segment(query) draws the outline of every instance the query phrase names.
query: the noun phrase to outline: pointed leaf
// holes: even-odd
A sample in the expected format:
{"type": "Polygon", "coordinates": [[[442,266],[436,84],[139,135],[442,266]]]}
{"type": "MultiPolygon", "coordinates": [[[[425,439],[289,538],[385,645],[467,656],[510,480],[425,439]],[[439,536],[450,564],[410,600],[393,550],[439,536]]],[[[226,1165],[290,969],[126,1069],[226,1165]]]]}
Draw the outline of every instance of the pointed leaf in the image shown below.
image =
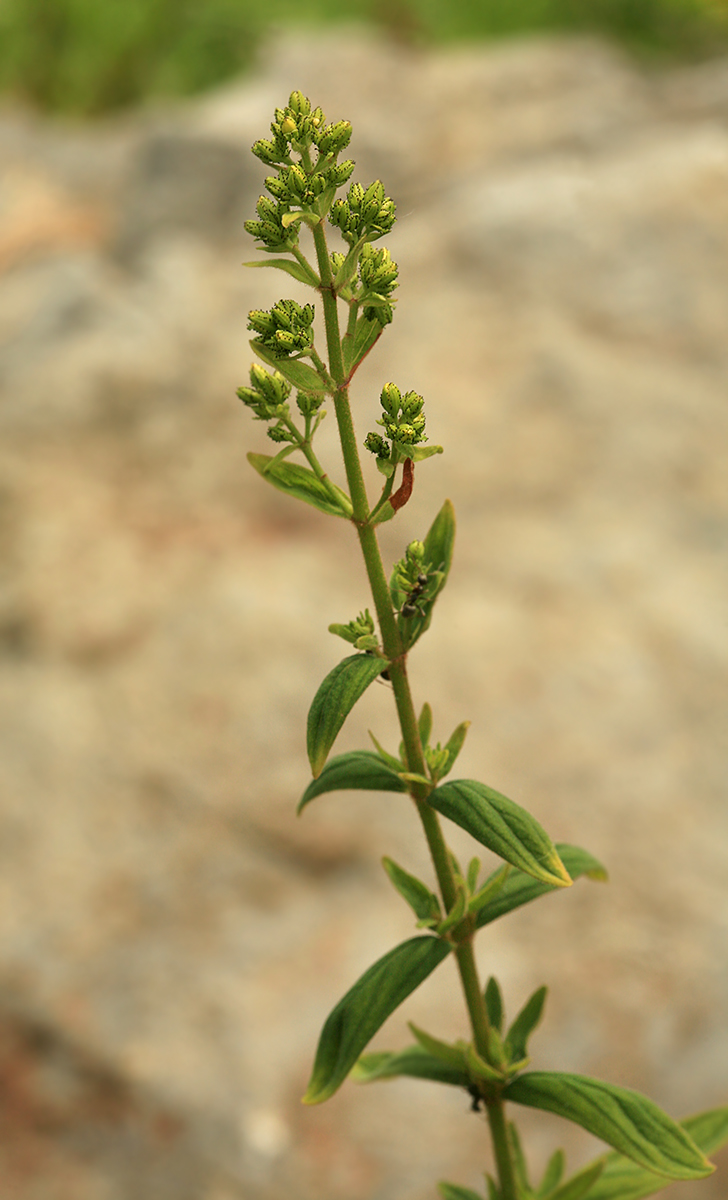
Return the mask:
{"type": "Polygon", "coordinates": [[[250,343],[252,349],[262,360],[276,369],[296,388],[306,392],[323,393],[328,390],[326,383],[314,368],[299,359],[275,355],[257,339],[252,339],[250,343]]]}
{"type": "Polygon", "coordinates": [[[528,1052],[528,1040],[532,1032],[540,1021],[548,989],[544,986],[535,991],[521,1010],[509,1028],[505,1041],[505,1047],[509,1060],[514,1062],[525,1058],[528,1052]]]}
{"type": "Polygon", "coordinates": [[[497,1082],[502,1084],[504,1079],[504,1074],[500,1071],[489,1064],[478,1054],[472,1044],[468,1044],[466,1048],[466,1060],[469,1073],[474,1080],[482,1080],[488,1082],[497,1082]]]}
{"type": "Polygon", "coordinates": [[[331,1012],[321,1033],[312,1074],[304,1100],[308,1104],[320,1103],[330,1097],[343,1082],[364,1048],[387,1018],[424,980],[447,956],[452,948],[445,941],[425,935],[404,942],[385,955],[366,971],[331,1012]]]}
{"type": "Polygon", "coordinates": [[[388,665],[387,660],[365,654],[358,654],[344,659],[327,675],[317,691],[308,714],[307,737],[308,755],[314,779],[320,775],[332,746],[348,714],[366,689],[388,665]]]}
{"type": "Polygon", "coordinates": [[[278,258],[259,260],[243,263],[242,265],[250,268],[271,267],[281,269],[297,280],[312,287],[320,287],[320,280],[313,270],[296,261],[278,258]]]}
{"type": "Polygon", "coordinates": [[[488,1184],[489,1196],[489,1200],[501,1200],[501,1195],[494,1180],[490,1174],[486,1174],[486,1179],[488,1184]]]}
{"type": "MultiPolygon", "coordinates": [[[[603,1173],[606,1157],[602,1157],[577,1173],[546,1196],[544,1200],[581,1200],[588,1196],[589,1200],[593,1200],[594,1194],[592,1190],[596,1182],[603,1173]]],[[[664,1178],[661,1185],[664,1186],[664,1178]]]]}
{"type": "Polygon", "coordinates": [[[650,1100],[637,1092],[583,1076],[552,1072],[523,1073],[504,1089],[504,1099],[552,1112],[580,1125],[640,1165],[670,1179],[697,1179],[708,1175],[714,1169],[683,1129],[650,1100]]]}
{"type": "MultiPolygon", "coordinates": [[[[407,649],[411,648],[415,643],[430,626],[435,603],[446,583],[452,561],[456,528],[454,510],[450,501],[446,500],[432,524],[424,540],[425,553],[424,558],[440,576],[436,587],[427,600],[420,598],[418,614],[409,618],[398,617],[398,625],[407,649]]],[[[394,607],[401,608],[404,596],[401,592],[396,597],[393,591],[394,607]]]]}
{"type": "Polygon", "coordinates": [[[382,1079],[404,1076],[419,1078],[461,1087],[468,1089],[470,1081],[467,1073],[446,1064],[440,1059],[427,1053],[417,1044],[399,1052],[372,1052],[361,1056],[352,1071],[351,1078],[357,1082],[364,1083],[382,1079]]]}
{"type": "Polygon", "coordinates": [[[357,320],[353,336],[347,335],[342,339],[342,346],[344,370],[349,377],[373,347],[383,332],[383,325],[377,320],[360,316],[357,320]]]}
{"type": "Polygon", "coordinates": [[[448,759],[441,773],[442,777],[448,774],[452,769],[464,744],[468,730],[471,724],[471,721],[463,721],[455,730],[446,744],[445,748],[448,753],[448,759]]]}
{"type": "Polygon", "coordinates": [[[427,702],[423,706],[418,723],[420,738],[423,749],[428,746],[431,734],[433,717],[431,706],[427,702]]]}
{"type": "Polygon", "coordinates": [[[431,444],[426,446],[413,446],[407,448],[408,454],[415,463],[443,453],[444,451],[443,446],[431,444]]]}
{"type": "Polygon", "coordinates": [[[442,1200],[483,1200],[483,1196],[470,1189],[442,1181],[437,1184],[442,1200]]]}
{"type": "Polygon", "coordinates": [[[569,886],[572,881],[563,865],[551,840],[537,821],[524,809],[496,791],[477,781],[471,780],[456,780],[439,785],[428,798],[429,804],[505,860],[541,881],[557,886],[569,886]]]}
{"type": "MultiPolygon", "coordinates": [[[[539,897],[561,889],[554,885],[541,882],[522,872],[511,870],[505,882],[491,901],[479,910],[476,924],[478,929],[494,920],[539,897]]],[[[560,858],[573,880],[583,876],[597,880],[605,880],[608,875],[600,863],[587,852],[580,848],[557,842],[556,847],[560,858]]],[[[497,872],[486,881],[486,885],[496,878],[497,872]]]]}
{"type": "Polygon", "coordinates": [[[504,885],[506,880],[513,869],[509,864],[505,864],[501,869],[487,879],[480,889],[473,895],[469,903],[469,911],[476,914],[495,897],[504,885]]]}
{"type": "Polygon", "coordinates": [[[464,1046],[452,1045],[434,1037],[418,1027],[412,1022],[408,1022],[408,1026],[420,1045],[426,1052],[466,1075],[466,1055],[464,1046]]]}
{"type": "Polygon", "coordinates": [[[371,731],[368,731],[371,739],[376,748],[379,757],[394,771],[399,774],[403,771],[403,764],[401,760],[385,751],[371,731]]]}
{"type": "Polygon", "coordinates": [[[467,904],[467,892],[465,886],[457,887],[457,894],[456,901],[444,920],[438,926],[438,933],[442,935],[457,925],[465,916],[467,904]]]}
{"type": "Polygon", "coordinates": [[[353,510],[351,502],[344,492],[331,482],[326,483],[321,480],[309,469],[287,460],[276,460],[271,456],[249,452],[247,456],[250,463],[258,473],[280,491],[305,502],[328,514],[349,519],[352,515],[353,510]]]}
{"type": "Polygon", "coordinates": [[[359,750],[336,756],[329,761],[316,779],[309,784],[300,800],[297,810],[298,814],[315,797],[328,792],[344,790],[366,790],[387,791],[405,793],[406,786],[378,755],[368,751],[359,750]]]}
{"type": "Polygon", "coordinates": [[[371,521],[372,527],[391,520],[396,515],[395,510],[388,499],[381,507],[371,521]]]}
{"type": "Polygon", "coordinates": [[[442,916],[438,900],[425,883],[409,873],[391,859],[385,856],[381,861],[388,876],[396,889],[411,907],[418,918],[425,920],[432,918],[439,920],[442,916]]]}
{"type": "Polygon", "coordinates": [[[485,991],[485,1002],[490,1023],[499,1033],[502,1029],[503,1021],[503,1003],[501,990],[495,977],[490,976],[485,991]]]}
{"type": "Polygon", "coordinates": [[[557,1149],[550,1158],[545,1170],[544,1175],[537,1193],[538,1200],[542,1200],[546,1196],[558,1186],[562,1178],[565,1167],[565,1156],[563,1150],[557,1149]]]}
{"type": "MultiPolygon", "coordinates": [[[[622,1155],[613,1153],[607,1156],[605,1168],[595,1187],[589,1195],[589,1200],[641,1200],[665,1188],[665,1179],[639,1166],[622,1155]]],[[[715,1152],[728,1141],[728,1106],[690,1116],[680,1122],[697,1146],[707,1155],[715,1152]]]]}

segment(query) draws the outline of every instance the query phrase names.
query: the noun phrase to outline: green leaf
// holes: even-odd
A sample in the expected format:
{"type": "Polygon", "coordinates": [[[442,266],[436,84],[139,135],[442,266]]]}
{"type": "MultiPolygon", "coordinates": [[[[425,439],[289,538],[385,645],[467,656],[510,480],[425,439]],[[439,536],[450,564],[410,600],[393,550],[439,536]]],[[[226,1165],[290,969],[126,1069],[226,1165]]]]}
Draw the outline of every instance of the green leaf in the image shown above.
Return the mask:
{"type": "Polygon", "coordinates": [[[535,991],[518,1014],[508,1030],[505,1041],[505,1048],[510,1062],[516,1062],[526,1057],[528,1052],[527,1042],[531,1034],[540,1021],[548,989],[544,986],[535,991]]]}
{"type": "Polygon", "coordinates": [[[321,217],[311,212],[305,211],[298,211],[283,214],[281,218],[281,223],[284,229],[289,228],[295,221],[300,220],[313,229],[321,223],[321,217]]]}
{"type": "Polygon", "coordinates": [[[327,514],[349,519],[353,512],[351,502],[346,494],[331,482],[324,483],[309,469],[287,460],[280,460],[268,455],[249,452],[247,456],[250,463],[258,473],[280,491],[305,502],[327,514]]]}
{"type": "Polygon", "coordinates": [[[320,287],[320,280],[311,267],[308,268],[297,261],[279,258],[266,259],[242,263],[243,266],[251,268],[271,267],[281,269],[298,281],[313,287],[320,287]]]}
{"type": "Polygon", "coordinates": [[[467,1073],[446,1064],[440,1059],[427,1053],[418,1045],[408,1047],[400,1052],[372,1052],[361,1056],[352,1071],[351,1078],[357,1082],[364,1083],[371,1082],[376,1080],[403,1076],[426,1079],[436,1082],[467,1088],[471,1084],[467,1073]]]}
{"type": "MultiPolygon", "coordinates": [[[[640,1200],[665,1188],[665,1179],[639,1166],[620,1154],[613,1153],[607,1156],[605,1168],[594,1189],[589,1195],[589,1200],[640,1200]]],[[[681,1121],[681,1125],[700,1149],[707,1155],[715,1152],[728,1141],[728,1106],[693,1115],[681,1121]]]]}
{"type": "Polygon", "coordinates": [[[342,349],[344,369],[348,377],[373,347],[383,332],[383,327],[378,320],[360,316],[356,323],[353,336],[346,335],[342,340],[342,349]]]}
{"type": "Polygon", "coordinates": [[[470,1189],[456,1185],[443,1181],[437,1184],[438,1190],[443,1200],[483,1200],[482,1196],[470,1189]]]}
{"type": "Polygon", "coordinates": [[[321,1033],[312,1074],[304,1100],[308,1104],[320,1103],[330,1097],[343,1082],[364,1048],[387,1018],[450,953],[451,947],[443,940],[425,935],[408,940],[385,955],[366,971],[331,1012],[321,1033]]]}
{"type": "Polygon", "coordinates": [[[504,1073],[496,1069],[483,1059],[477,1052],[471,1043],[466,1046],[466,1062],[469,1073],[472,1079],[482,1081],[503,1083],[504,1077],[504,1073]]]}
{"type": "Polygon", "coordinates": [[[424,920],[432,918],[439,920],[442,916],[438,899],[430,890],[425,883],[409,873],[391,859],[385,856],[382,860],[382,864],[392,884],[413,910],[419,919],[424,920]]]}
{"type": "Polygon", "coordinates": [[[418,723],[420,738],[423,749],[427,747],[429,743],[432,727],[433,716],[431,706],[426,702],[422,708],[418,723]]]}
{"type": "Polygon", "coordinates": [[[490,976],[485,991],[485,1002],[490,1023],[499,1033],[502,1029],[503,1021],[503,1003],[501,991],[497,981],[494,976],[490,976]]]}
{"type": "Polygon", "coordinates": [[[250,343],[252,349],[263,361],[277,369],[293,386],[302,391],[316,393],[324,393],[328,391],[327,385],[316,370],[299,359],[276,355],[256,339],[252,339],[250,343]]]}
{"type": "Polygon", "coordinates": [[[379,757],[395,772],[399,775],[404,770],[404,766],[401,760],[385,751],[371,731],[369,731],[369,736],[376,748],[379,757]]]}
{"type": "MultiPolygon", "coordinates": [[[[581,1200],[588,1195],[589,1200],[593,1200],[594,1193],[591,1189],[603,1173],[606,1158],[602,1157],[577,1173],[546,1196],[543,1200],[581,1200]]],[[[660,1186],[664,1186],[664,1178],[660,1186]]]]}
{"type": "MultiPolygon", "coordinates": [[[[410,618],[398,617],[398,625],[405,642],[405,649],[410,649],[430,626],[435,603],[446,583],[452,561],[456,526],[454,510],[450,501],[446,500],[436,517],[424,540],[424,560],[430,563],[434,571],[440,572],[439,582],[432,595],[425,601],[420,597],[418,614],[410,618]]],[[[404,597],[400,593],[399,598],[393,594],[395,607],[400,608],[404,597]]]]}
{"type": "Polygon", "coordinates": [[[551,840],[537,821],[524,809],[496,791],[477,781],[471,780],[456,780],[439,785],[428,797],[429,804],[507,862],[519,868],[538,880],[557,886],[569,886],[572,881],[561,861],[551,840]]]}
{"type": "Polygon", "coordinates": [[[637,1092],[583,1076],[553,1072],[531,1072],[519,1076],[505,1088],[503,1095],[506,1100],[552,1112],[583,1127],[643,1167],[671,1179],[697,1179],[708,1175],[714,1169],[683,1129],[650,1100],[637,1092]]]}
{"type": "Polygon", "coordinates": [[[488,878],[482,886],[472,897],[469,903],[469,912],[478,913],[485,905],[489,904],[500,891],[512,870],[511,864],[505,864],[502,868],[488,878]]]}
{"type": "Polygon", "coordinates": [[[542,1200],[546,1196],[558,1186],[562,1178],[565,1167],[565,1158],[563,1150],[557,1149],[550,1158],[545,1170],[544,1175],[537,1193],[538,1200],[542,1200]]]}
{"type": "Polygon", "coordinates": [[[326,677],[317,691],[308,714],[307,735],[307,748],[313,776],[317,778],[321,773],[331,748],[348,714],[366,689],[388,665],[387,660],[366,654],[357,654],[341,661],[326,677]]]}
{"type": "Polygon", "coordinates": [[[466,1075],[466,1050],[465,1045],[452,1045],[434,1037],[418,1027],[412,1022],[408,1022],[408,1026],[419,1044],[427,1053],[466,1075]]]}
{"type": "Polygon", "coordinates": [[[471,721],[463,721],[455,730],[446,744],[445,749],[448,754],[448,759],[441,773],[443,777],[451,771],[455,763],[464,744],[471,721]]]}
{"type": "Polygon", "coordinates": [[[489,1200],[501,1200],[501,1194],[494,1180],[490,1174],[486,1174],[486,1178],[488,1185],[488,1190],[489,1200]]]}
{"type": "Polygon", "coordinates": [[[443,447],[439,445],[430,444],[426,446],[408,446],[406,456],[411,458],[415,463],[425,460],[433,456],[444,453],[443,447]]]}
{"type": "Polygon", "coordinates": [[[399,778],[379,756],[370,751],[358,750],[336,756],[327,762],[319,776],[308,785],[297,807],[298,814],[314,798],[324,793],[343,790],[369,790],[398,792],[402,793],[406,791],[405,785],[399,778]]]}
{"type": "Polygon", "coordinates": [[[445,918],[438,926],[438,933],[443,934],[456,926],[462,920],[465,915],[467,907],[467,891],[464,885],[457,888],[457,893],[455,902],[445,918]]]}
{"type": "MultiPolygon", "coordinates": [[[[560,889],[553,885],[540,882],[520,871],[511,871],[508,877],[490,902],[479,910],[476,927],[480,928],[494,920],[539,897],[560,889]]],[[[598,861],[585,850],[567,844],[557,843],[556,848],[573,881],[582,876],[601,881],[607,878],[607,872],[598,861]]],[[[486,886],[498,876],[497,871],[486,882],[486,886]]]]}

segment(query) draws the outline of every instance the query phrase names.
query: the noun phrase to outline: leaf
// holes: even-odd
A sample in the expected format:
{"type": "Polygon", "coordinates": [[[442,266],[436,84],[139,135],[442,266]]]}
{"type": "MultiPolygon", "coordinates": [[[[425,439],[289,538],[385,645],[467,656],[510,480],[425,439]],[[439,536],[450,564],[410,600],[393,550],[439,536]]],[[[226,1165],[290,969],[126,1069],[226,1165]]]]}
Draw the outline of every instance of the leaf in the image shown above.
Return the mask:
{"type": "MultiPolygon", "coordinates": [[[[490,902],[479,910],[476,927],[480,928],[494,920],[539,897],[560,889],[553,885],[540,882],[520,871],[511,871],[508,877],[490,902]]],[[[600,863],[584,849],[557,842],[556,848],[573,881],[582,875],[597,880],[606,880],[607,873],[600,863]]],[[[486,882],[485,886],[496,879],[499,872],[495,872],[486,882]]]]}
{"type": "Polygon", "coordinates": [[[515,1170],[516,1177],[521,1193],[532,1193],[528,1174],[527,1165],[517,1128],[514,1122],[509,1122],[507,1129],[515,1170]]]}
{"type": "Polygon", "coordinates": [[[485,905],[491,902],[494,896],[498,894],[512,870],[510,864],[506,864],[498,871],[489,877],[482,886],[472,897],[469,903],[469,911],[476,914],[485,905]]]}
{"type": "Polygon", "coordinates": [[[317,778],[308,785],[297,807],[298,814],[313,798],[328,792],[344,790],[367,790],[401,792],[407,791],[405,785],[384,761],[376,754],[370,751],[358,750],[336,756],[327,763],[317,778]]]}
{"type": "Polygon", "coordinates": [[[374,526],[384,523],[390,520],[396,515],[395,510],[389,500],[386,500],[371,521],[371,525],[374,526]]]}
{"type": "Polygon", "coordinates": [[[497,981],[494,976],[490,976],[485,991],[485,1002],[490,1023],[499,1033],[502,1029],[503,1021],[503,1003],[501,991],[497,981]]]}
{"type": "MultiPolygon", "coordinates": [[[[577,1173],[546,1196],[543,1200],[580,1200],[588,1195],[589,1200],[593,1200],[594,1193],[591,1189],[603,1173],[606,1158],[602,1157],[577,1173]]],[[[660,1185],[664,1187],[664,1178],[660,1185]]]]}
{"type": "Polygon", "coordinates": [[[369,731],[369,736],[376,748],[379,757],[395,772],[399,775],[403,771],[404,767],[402,761],[394,756],[385,751],[371,731],[369,731]]]}
{"type": "Polygon", "coordinates": [[[557,1187],[562,1178],[565,1167],[565,1158],[563,1150],[557,1149],[552,1155],[546,1167],[543,1178],[537,1193],[537,1197],[541,1200],[557,1187]]]}
{"type": "Polygon", "coordinates": [[[287,460],[277,460],[272,456],[250,452],[247,456],[250,463],[258,473],[280,491],[309,504],[327,514],[349,519],[353,512],[351,502],[346,494],[331,482],[324,483],[309,469],[287,460]]]}
{"type": "Polygon", "coordinates": [[[539,1022],[541,1018],[548,989],[544,986],[535,991],[518,1014],[508,1030],[505,1041],[505,1048],[510,1062],[516,1062],[526,1057],[528,1052],[527,1045],[529,1037],[539,1022]]]}
{"type": "Polygon", "coordinates": [[[438,926],[438,933],[443,934],[456,926],[462,920],[465,915],[467,907],[467,891],[464,885],[457,888],[457,893],[455,902],[445,918],[438,926]]]}
{"type": "Polygon", "coordinates": [[[284,229],[290,227],[295,221],[300,220],[313,229],[321,223],[321,218],[316,214],[306,211],[298,211],[283,214],[281,218],[281,223],[284,229]]]}
{"type": "Polygon", "coordinates": [[[448,753],[448,759],[441,773],[443,777],[451,771],[464,744],[471,721],[463,721],[455,730],[446,744],[445,749],[448,753]]]}
{"type": "Polygon", "coordinates": [[[299,359],[276,355],[266,347],[257,339],[252,339],[250,343],[252,349],[263,361],[277,369],[293,386],[302,391],[316,393],[324,393],[328,391],[327,385],[315,369],[299,359]]]}
{"type": "Polygon", "coordinates": [[[433,716],[431,706],[426,702],[422,708],[418,722],[418,726],[421,743],[424,750],[429,744],[432,727],[433,716]]]}
{"type": "Polygon", "coordinates": [[[360,316],[356,323],[353,336],[347,335],[342,339],[342,347],[344,370],[349,377],[373,347],[383,332],[383,325],[377,320],[360,316]]]}
{"type": "MultiPolygon", "coordinates": [[[[666,1183],[663,1178],[639,1166],[622,1155],[613,1153],[607,1156],[605,1168],[594,1189],[589,1195],[589,1200],[640,1200],[663,1189],[666,1183]]],[[[693,1115],[679,1122],[704,1154],[712,1154],[728,1141],[728,1106],[693,1115]]]]}
{"type": "Polygon", "coordinates": [[[481,1195],[468,1188],[442,1181],[437,1184],[438,1190],[443,1200],[484,1200],[481,1195]]]}
{"type": "Polygon", "coordinates": [[[431,444],[426,446],[413,446],[407,448],[407,454],[416,463],[427,459],[433,456],[444,453],[443,446],[431,444]]]}
{"type": "MultiPolygon", "coordinates": [[[[412,618],[398,617],[398,625],[408,651],[430,626],[435,603],[446,583],[452,561],[455,535],[455,516],[453,507],[450,501],[446,500],[432,524],[424,540],[424,558],[440,576],[436,588],[427,600],[419,599],[420,612],[412,618]]],[[[393,593],[394,606],[400,608],[404,597],[400,594],[399,598],[393,593]]]]}
{"type": "Polygon", "coordinates": [[[357,1082],[365,1083],[377,1080],[404,1076],[424,1079],[461,1087],[468,1089],[470,1081],[467,1073],[447,1065],[441,1059],[429,1054],[418,1045],[409,1047],[399,1052],[372,1052],[361,1056],[352,1071],[351,1078],[357,1082]]]}
{"type": "Polygon", "coordinates": [[[408,1022],[409,1028],[422,1048],[429,1054],[466,1075],[466,1055],[464,1046],[452,1045],[434,1037],[418,1027],[412,1022],[408,1022]]]}
{"type": "Polygon", "coordinates": [[[472,1044],[468,1044],[466,1048],[466,1060],[469,1073],[473,1079],[489,1082],[497,1082],[502,1084],[504,1079],[504,1073],[496,1069],[483,1059],[477,1052],[472,1044]]]}
{"type": "Polygon", "coordinates": [[[438,899],[430,890],[425,883],[409,873],[391,859],[385,856],[382,860],[382,864],[392,884],[413,910],[419,919],[424,920],[432,918],[439,920],[442,916],[438,899]]]}
{"type": "Polygon", "coordinates": [[[557,886],[569,886],[572,882],[551,840],[537,821],[524,809],[496,791],[477,781],[471,780],[456,780],[439,785],[428,797],[429,804],[507,862],[517,867],[541,881],[557,886]]]}
{"type": "Polygon", "coordinates": [[[243,266],[251,268],[271,267],[281,269],[298,281],[316,288],[320,286],[320,280],[313,270],[296,261],[280,258],[266,259],[242,263],[243,266]]]}
{"type": "Polygon", "coordinates": [[[387,953],[365,972],[331,1012],[321,1033],[312,1074],[304,1100],[308,1104],[320,1103],[333,1095],[346,1077],[366,1045],[388,1017],[450,953],[451,947],[443,940],[425,935],[408,940],[387,953]]]}
{"type": "Polygon", "coordinates": [[[671,1179],[697,1179],[708,1175],[714,1169],[683,1129],[649,1099],[637,1092],[583,1076],[553,1072],[531,1072],[519,1076],[504,1089],[503,1099],[555,1113],[581,1126],[648,1170],[671,1179]]]}
{"type": "Polygon", "coordinates": [[[321,773],[331,748],[348,714],[366,689],[388,665],[387,660],[365,654],[358,654],[344,659],[325,677],[314,698],[308,715],[307,732],[307,748],[313,776],[317,778],[321,773]]]}

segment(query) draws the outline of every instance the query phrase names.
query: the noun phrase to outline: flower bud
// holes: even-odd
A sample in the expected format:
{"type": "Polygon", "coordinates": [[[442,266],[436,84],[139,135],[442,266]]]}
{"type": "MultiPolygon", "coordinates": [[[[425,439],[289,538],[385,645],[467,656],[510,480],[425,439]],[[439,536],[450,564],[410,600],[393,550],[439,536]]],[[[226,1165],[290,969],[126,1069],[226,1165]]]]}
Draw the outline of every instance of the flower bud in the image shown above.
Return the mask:
{"type": "Polygon", "coordinates": [[[385,412],[393,416],[397,416],[401,402],[401,395],[399,390],[394,383],[388,382],[383,388],[381,394],[381,405],[385,412]]]}

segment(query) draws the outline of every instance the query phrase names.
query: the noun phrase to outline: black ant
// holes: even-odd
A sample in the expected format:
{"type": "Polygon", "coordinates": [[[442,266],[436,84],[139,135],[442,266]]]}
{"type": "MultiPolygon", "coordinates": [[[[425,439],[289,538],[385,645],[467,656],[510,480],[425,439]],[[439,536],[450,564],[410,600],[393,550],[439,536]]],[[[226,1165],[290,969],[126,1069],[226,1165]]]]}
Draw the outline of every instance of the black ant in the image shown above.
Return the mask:
{"type": "Polygon", "coordinates": [[[416,615],[422,615],[417,603],[422,593],[428,582],[428,577],[425,573],[420,573],[417,578],[416,582],[408,594],[400,612],[403,617],[410,618],[416,615]]]}
{"type": "Polygon", "coordinates": [[[470,1085],[468,1089],[472,1102],[470,1111],[475,1112],[481,1112],[481,1106],[484,1102],[483,1097],[475,1085],[470,1085]]]}

